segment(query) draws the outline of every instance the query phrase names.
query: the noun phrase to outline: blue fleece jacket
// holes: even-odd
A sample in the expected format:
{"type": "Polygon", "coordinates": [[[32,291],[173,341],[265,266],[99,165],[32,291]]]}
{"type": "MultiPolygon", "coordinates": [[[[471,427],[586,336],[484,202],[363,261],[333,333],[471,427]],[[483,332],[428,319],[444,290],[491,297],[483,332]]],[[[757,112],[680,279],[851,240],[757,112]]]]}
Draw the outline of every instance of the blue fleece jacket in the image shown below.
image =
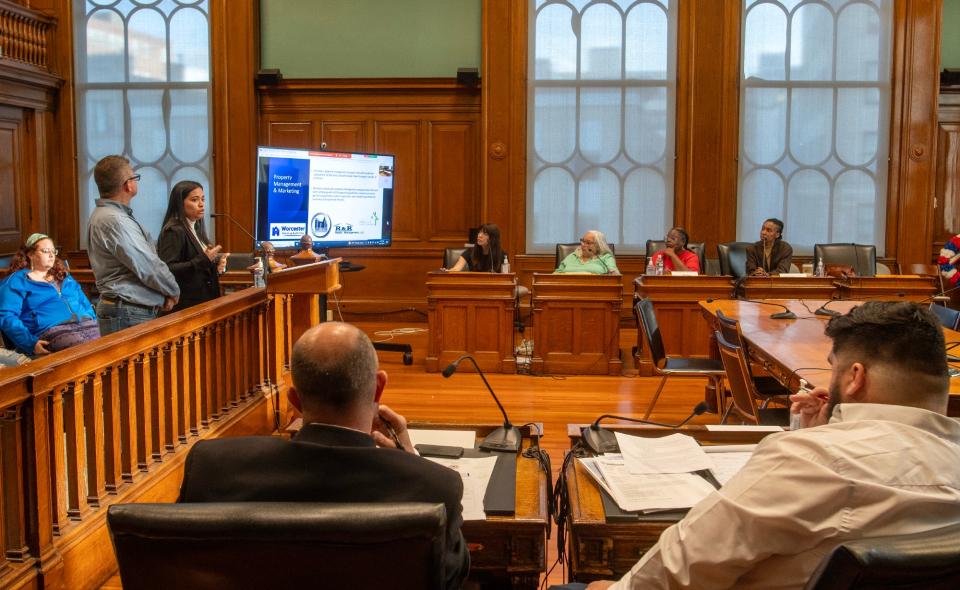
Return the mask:
{"type": "Polygon", "coordinates": [[[0,285],[0,328],[7,339],[12,342],[18,351],[32,355],[39,336],[51,328],[74,318],[78,320],[87,318],[96,319],[95,311],[76,280],[67,274],[59,291],[53,283],[32,280],[28,277],[29,269],[21,269],[8,277],[0,285]]]}

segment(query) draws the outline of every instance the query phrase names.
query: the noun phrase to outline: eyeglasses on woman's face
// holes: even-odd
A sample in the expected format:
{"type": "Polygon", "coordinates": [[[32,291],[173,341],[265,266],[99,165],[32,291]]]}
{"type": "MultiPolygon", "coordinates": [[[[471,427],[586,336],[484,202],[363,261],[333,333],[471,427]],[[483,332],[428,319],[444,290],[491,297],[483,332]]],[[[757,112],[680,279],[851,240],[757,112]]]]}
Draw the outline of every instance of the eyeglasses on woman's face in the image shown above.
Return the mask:
{"type": "Polygon", "coordinates": [[[37,250],[42,254],[49,255],[55,255],[55,256],[59,254],[59,249],[53,248],[41,248],[37,250]]]}

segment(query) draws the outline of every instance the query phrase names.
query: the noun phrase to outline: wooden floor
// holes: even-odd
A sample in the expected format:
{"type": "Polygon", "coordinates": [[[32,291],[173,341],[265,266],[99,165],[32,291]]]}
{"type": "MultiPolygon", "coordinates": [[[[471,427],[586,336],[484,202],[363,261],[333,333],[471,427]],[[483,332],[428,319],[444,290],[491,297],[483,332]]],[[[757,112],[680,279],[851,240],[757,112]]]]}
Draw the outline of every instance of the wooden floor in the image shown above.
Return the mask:
{"type": "MultiPolygon", "coordinates": [[[[603,413],[641,417],[658,385],[659,378],[637,377],[630,351],[636,343],[636,329],[622,329],[621,334],[621,350],[625,368],[621,377],[593,376],[542,377],[492,374],[487,377],[513,423],[542,422],[545,435],[540,445],[550,454],[555,480],[565,452],[570,447],[566,435],[567,423],[590,423],[603,413]]],[[[415,422],[462,423],[501,423],[502,417],[478,376],[470,372],[457,373],[445,380],[440,373],[424,373],[424,360],[427,343],[426,324],[357,323],[372,339],[411,344],[414,350],[414,364],[403,366],[400,353],[379,352],[381,367],[388,372],[388,382],[381,401],[415,422]],[[410,329],[414,333],[386,336],[383,331],[410,329]]],[[[650,419],[674,424],[686,417],[697,403],[703,400],[706,380],[673,378],[669,380],[650,419]]],[[[562,566],[556,565],[549,577],[549,584],[564,582],[562,566]]],[[[703,414],[690,422],[695,423],[718,423],[720,418],[713,414],[703,414]]],[[[547,568],[551,568],[556,560],[555,539],[551,539],[547,568]]],[[[119,577],[114,575],[102,588],[112,590],[121,589],[119,577]]]]}

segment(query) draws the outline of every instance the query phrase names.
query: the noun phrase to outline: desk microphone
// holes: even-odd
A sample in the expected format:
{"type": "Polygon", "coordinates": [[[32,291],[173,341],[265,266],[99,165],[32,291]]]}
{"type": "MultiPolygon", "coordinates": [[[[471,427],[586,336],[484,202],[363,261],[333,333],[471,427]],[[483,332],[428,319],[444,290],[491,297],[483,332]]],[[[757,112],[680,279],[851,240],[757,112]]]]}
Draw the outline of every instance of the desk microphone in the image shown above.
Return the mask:
{"type": "MultiPolygon", "coordinates": [[[[797,319],[797,315],[786,306],[782,304],[759,300],[743,299],[739,299],[739,301],[749,302],[754,304],[774,306],[782,308],[785,311],[773,313],[769,317],[772,319],[797,319]]],[[[715,299],[709,298],[705,301],[708,303],[712,303],[715,299]]]]}
{"type": "Polygon", "coordinates": [[[581,429],[581,439],[586,447],[595,454],[619,452],[619,446],[614,432],[600,427],[599,423],[606,418],[612,418],[637,423],[670,428],[680,428],[694,417],[704,413],[709,409],[706,401],[700,401],[695,407],[690,415],[677,424],[673,425],[629,417],[606,414],[600,416],[589,426],[581,429]]]}
{"type": "Polygon", "coordinates": [[[519,431],[509,420],[506,412],[487,380],[483,372],[471,355],[462,355],[442,370],[443,377],[448,378],[456,372],[459,365],[465,359],[472,363],[502,414],[504,419],[503,426],[493,431],[480,443],[479,448],[485,450],[517,453],[521,444],[521,435],[519,431]]]}

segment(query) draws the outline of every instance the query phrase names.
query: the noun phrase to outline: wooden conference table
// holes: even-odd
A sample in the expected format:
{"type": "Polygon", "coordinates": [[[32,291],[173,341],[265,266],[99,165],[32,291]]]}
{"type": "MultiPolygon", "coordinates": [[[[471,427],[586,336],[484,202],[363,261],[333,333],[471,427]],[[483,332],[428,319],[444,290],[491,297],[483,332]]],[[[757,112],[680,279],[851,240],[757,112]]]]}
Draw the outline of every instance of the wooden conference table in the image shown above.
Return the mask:
{"type": "MultiPolygon", "coordinates": [[[[826,302],[825,300],[772,300],[768,302],[788,306],[799,318],[794,320],[771,319],[769,314],[782,311],[775,306],[739,300],[716,300],[711,302],[704,301],[700,302],[703,314],[708,323],[715,326],[718,311],[739,321],[744,337],[747,341],[752,359],[779,381],[791,389],[798,389],[800,377],[815,386],[828,386],[830,377],[830,368],[827,359],[832,343],[824,333],[827,317],[814,315],[813,311],[826,302]]],[[[947,415],[960,417],[960,378],[955,377],[950,380],[950,400],[947,415]]],[[[860,302],[831,300],[828,308],[844,314],[860,302]]],[[[943,329],[946,343],[960,342],[960,333],[949,329],[943,329]]]]}
{"type": "MultiPolygon", "coordinates": [[[[708,358],[716,348],[711,342],[712,328],[703,318],[699,302],[705,300],[730,299],[733,295],[734,280],[730,277],[714,276],[641,276],[634,281],[635,297],[649,297],[653,302],[667,354],[708,358]]],[[[740,295],[747,299],[768,299],[817,300],[816,307],[825,300],[886,299],[925,300],[939,291],[939,282],[936,277],[917,275],[884,275],[873,277],[853,277],[843,280],[831,277],[750,277],[740,282],[740,295]]],[[[638,333],[638,373],[643,376],[652,375],[652,364],[644,343],[642,333],[638,333]]]]}
{"type": "MultiPolygon", "coordinates": [[[[632,521],[609,522],[603,503],[600,490],[595,481],[576,460],[566,464],[564,474],[569,503],[565,518],[568,526],[570,569],[569,576],[571,581],[588,582],[600,579],[617,579],[625,574],[657,541],[662,531],[682,517],[682,511],[648,515],[632,521]]],[[[638,436],[661,437],[680,432],[691,435],[703,444],[754,444],[770,433],[753,431],[727,432],[710,432],[702,424],[675,429],[645,426],[617,425],[603,424],[606,429],[638,436]]],[[[587,424],[568,424],[568,434],[572,448],[579,442],[581,428],[587,424]]]]}

